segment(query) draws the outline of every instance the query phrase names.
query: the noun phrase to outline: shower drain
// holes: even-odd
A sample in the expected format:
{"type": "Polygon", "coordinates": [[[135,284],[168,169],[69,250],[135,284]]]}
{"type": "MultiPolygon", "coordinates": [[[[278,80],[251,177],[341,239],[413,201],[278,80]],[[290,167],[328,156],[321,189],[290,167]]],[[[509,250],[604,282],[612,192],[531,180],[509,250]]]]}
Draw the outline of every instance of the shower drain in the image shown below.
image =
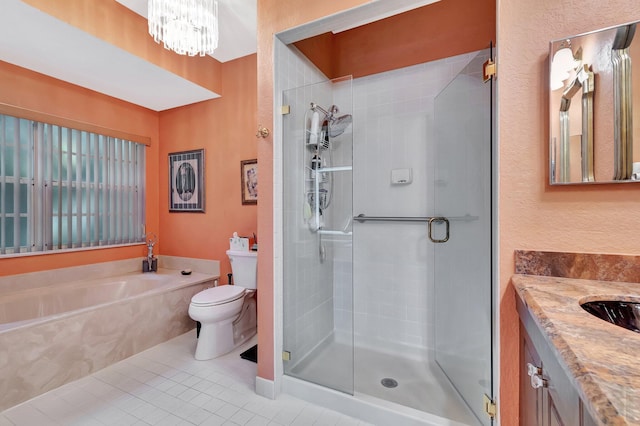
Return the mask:
{"type": "Polygon", "coordinates": [[[390,378],[383,378],[381,381],[381,383],[384,387],[389,388],[394,388],[398,386],[398,382],[394,379],[390,378]]]}

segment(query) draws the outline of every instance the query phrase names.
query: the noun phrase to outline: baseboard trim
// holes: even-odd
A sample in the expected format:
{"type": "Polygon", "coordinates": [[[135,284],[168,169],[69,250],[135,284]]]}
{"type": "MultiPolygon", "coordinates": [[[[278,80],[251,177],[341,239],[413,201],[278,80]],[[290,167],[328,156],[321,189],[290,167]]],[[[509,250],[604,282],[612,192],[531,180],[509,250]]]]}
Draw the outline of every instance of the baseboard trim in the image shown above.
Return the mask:
{"type": "Polygon", "coordinates": [[[257,376],[256,379],[256,384],[255,386],[256,394],[271,399],[275,399],[277,395],[275,383],[274,381],[265,379],[261,377],[257,376]]]}

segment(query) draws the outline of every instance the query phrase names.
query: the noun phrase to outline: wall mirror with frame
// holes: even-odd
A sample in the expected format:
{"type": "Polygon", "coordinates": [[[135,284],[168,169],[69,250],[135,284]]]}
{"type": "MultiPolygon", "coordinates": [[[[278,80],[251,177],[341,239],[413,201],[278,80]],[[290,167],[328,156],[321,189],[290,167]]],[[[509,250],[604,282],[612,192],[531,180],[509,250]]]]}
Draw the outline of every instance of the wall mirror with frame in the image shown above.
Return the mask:
{"type": "Polygon", "coordinates": [[[630,23],[556,40],[550,42],[549,71],[550,136],[549,145],[549,176],[551,185],[636,182],[640,180],[640,89],[640,63],[633,64],[633,60],[640,61],[640,33],[636,34],[637,21],[630,23]]]}

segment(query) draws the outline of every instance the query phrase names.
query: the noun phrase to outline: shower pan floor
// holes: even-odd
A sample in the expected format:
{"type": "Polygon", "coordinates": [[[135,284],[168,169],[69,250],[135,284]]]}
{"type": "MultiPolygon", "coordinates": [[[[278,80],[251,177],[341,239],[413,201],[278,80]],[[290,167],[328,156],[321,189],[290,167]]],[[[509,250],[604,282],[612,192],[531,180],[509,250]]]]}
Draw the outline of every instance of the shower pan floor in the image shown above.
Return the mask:
{"type": "MultiPolygon", "coordinates": [[[[355,394],[360,393],[449,419],[467,425],[475,425],[479,423],[434,361],[428,360],[422,361],[360,347],[355,347],[355,394]],[[387,387],[382,384],[383,379],[391,379],[397,382],[397,387],[387,387]]],[[[325,384],[331,383],[334,388],[346,391],[351,389],[351,376],[348,365],[341,365],[342,368],[336,368],[343,359],[342,364],[350,364],[352,347],[335,341],[329,341],[290,372],[295,376],[314,383],[325,384]]]]}

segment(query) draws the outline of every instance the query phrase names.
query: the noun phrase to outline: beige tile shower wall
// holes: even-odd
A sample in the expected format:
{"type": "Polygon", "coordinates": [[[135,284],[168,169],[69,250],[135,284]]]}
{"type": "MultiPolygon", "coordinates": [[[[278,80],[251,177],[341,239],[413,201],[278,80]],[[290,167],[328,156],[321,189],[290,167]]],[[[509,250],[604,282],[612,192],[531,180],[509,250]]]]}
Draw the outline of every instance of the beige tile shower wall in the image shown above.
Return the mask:
{"type": "Polygon", "coordinates": [[[188,307],[191,297],[196,293],[213,285],[213,280],[160,294],[124,301],[118,304],[100,307],[61,319],[38,325],[11,330],[0,334],[0,411],[101,369],[111,364],[184,333],[195,327],[195,322],[188,317],[188,307]]]}

